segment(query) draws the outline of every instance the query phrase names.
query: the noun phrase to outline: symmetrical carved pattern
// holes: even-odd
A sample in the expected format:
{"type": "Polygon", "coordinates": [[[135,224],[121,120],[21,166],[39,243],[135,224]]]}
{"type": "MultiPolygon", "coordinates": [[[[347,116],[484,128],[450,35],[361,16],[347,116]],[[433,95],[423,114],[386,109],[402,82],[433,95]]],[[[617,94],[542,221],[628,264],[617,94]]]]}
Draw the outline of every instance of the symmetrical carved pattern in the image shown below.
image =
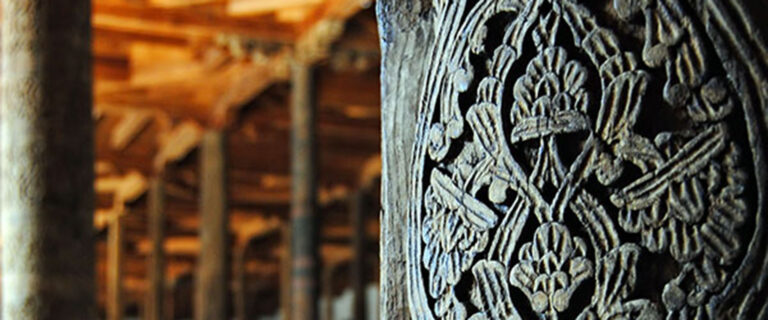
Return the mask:
{"type": "Polygon", "coordinates": [[[435,41],[422,89],[421,118],[412,180],[415,200],[409,213],[408,290],[414,318],[473,319],[715,319],[756,316],[748,291],[761,283],[747,283],[764,272],[764,252],[754,252],[754,239],[762,239],[762,171],[755,167],[763,153],[750,124],[754,97],[735,88],[743,87],[745,65],[732,57],[726,37],[733,37],[726,17],[719,14],[723,0],[501,0],[455,1],[433,0],[435,41]]]}

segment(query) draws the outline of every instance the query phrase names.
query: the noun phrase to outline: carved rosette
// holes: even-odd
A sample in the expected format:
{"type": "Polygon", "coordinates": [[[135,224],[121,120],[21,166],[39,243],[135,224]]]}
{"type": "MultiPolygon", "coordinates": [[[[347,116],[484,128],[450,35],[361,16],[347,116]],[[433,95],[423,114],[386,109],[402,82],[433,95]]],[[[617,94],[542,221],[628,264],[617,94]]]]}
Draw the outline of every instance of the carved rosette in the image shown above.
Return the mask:
{"type": "Polygon", "coordinates": [[[422,319],[712,319],[766,316],[766,305],[751,296],[762,291],[766,252],[764,235],[762,145],[763,120],[756,117],[765,107],[765,93],[757,90],[764,79],[762,67],[740,59],[753,50],[737,34],[739,25],[723,13],[728,8],[742,8],[735,1],[717,0],[541,0],[434,1],[434,43],[422,88],[421,118],[412,181],[415,200],[409,213],[408,288],[412,317],[422,319]]]}

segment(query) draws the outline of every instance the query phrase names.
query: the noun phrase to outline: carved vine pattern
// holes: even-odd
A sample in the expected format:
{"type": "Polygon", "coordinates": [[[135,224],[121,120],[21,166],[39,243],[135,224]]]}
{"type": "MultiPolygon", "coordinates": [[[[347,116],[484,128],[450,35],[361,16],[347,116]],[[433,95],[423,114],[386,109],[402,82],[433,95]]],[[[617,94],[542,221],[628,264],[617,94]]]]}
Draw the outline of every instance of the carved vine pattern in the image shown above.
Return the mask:
{"type": "Polygon", "coordinates": [[[463,320],[526,318],[523,310],[545,319],[567,318],[564,313],[583,319],[712,319],[719,303],[713,299],[725,286],[744,250],[739,231],[751,215],[744,188],[748,183],[742,152],[733,135],[732,122],[740,101],[723,73],[709,64],[714,54],[679,0],[614,0],[608,3],[610,22],[601,21],[581,1],[567,0],[434,1],[436,43],[423,87],[422,112],[429,115],[419,149],[427,158],[416,163],[418,200],[415,219],[419,262],[415,264],[409,290],[425,292],[415,298],[428,307],[422,317],[463,320]],[[648,254],[671,256],[675,270],[653,299],[635,291],[644,271],[638,269],[638,260],[648,254]],[[650,134],[638,128],[642,114],[666,107],[681,125],[650,134]],[[637,37],[639,45],[624,44],[617,35],[617,23],[637,37]],[[591,300],[574,305],[576,293],[591,295],[591,300]]]}

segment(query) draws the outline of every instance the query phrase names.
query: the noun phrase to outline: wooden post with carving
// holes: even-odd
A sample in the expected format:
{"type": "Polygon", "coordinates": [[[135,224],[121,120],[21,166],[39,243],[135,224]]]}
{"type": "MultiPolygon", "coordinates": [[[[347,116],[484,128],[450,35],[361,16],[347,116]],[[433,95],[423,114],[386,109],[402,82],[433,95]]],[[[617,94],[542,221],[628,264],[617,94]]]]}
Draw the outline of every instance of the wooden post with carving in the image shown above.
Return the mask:
{"type": "Polygon", "coordinates": [[[164,273],[165,269],[164,258],[164,235],[165,213],[165,198],[162,174],[159,174],[152,179],[148,192],[148,223],[149,239],[151,247],[147,260],[148,268],[148,286],[145,311],[145,318],[149,320],[163,320],[165,307],[165,280],[164,273]]]}
{"type": "Polygon", "coordinates": [[[96,315],[94,292],[94,242],[93,219],[94,196],[93,185],[93,123],[91,115],[91,52],[90,0],[57,1],[37,0],[16,1],[2,0],[2,86],[0,114],[0,195],[2,258],[2,319],[38,319],[49,318],[94,319],[96,315]]]}
{"type": "Polygon", "coordinates": [[[292,129],[291,133],[292,181],[291,215],[292,235],[291,245],[292,261],[291,287],[292,303],[292,320],[313,320],[317,318],[318,292],[317,284],[318,246],[316,237],[315,208],[315,171],[314,102],[314,75],[312,67],[301,62],[295,61],[292,64],[292,88],[291,113],[292,129]]]}
{"type": "Polygon", "coordinates": [[[382,167],[381,319],[768,319],[768,183],[768,116],[768,48],[763,37],[768,30],[762,3],[743,0],[576,1],[572,0],[478,1],[381,0],[377,4],[382,50],[382,167]]]}
{"type": "Polygon", "coordinates": [[[365,310],[366,302],[366,266],[365,262],[366,252],[366,239],[365,226],[366,208],[365,189],[356,191],[351,195],[350,204],[350,219],[352,227],[352,246],[353,250],[351,280],[353,295],[352,315],[353,319],[366,320],[366,314],[365,310]]]}
{"type": "Polygon", "coordinates": [[[108,230],[106,267],[107,266],[106,288],[107,292],[106,311],[108,320],[122,320],[124,315],[123,300],[123,285],[122,281],[123,273],[124,251],[124,229],[122,221],[124,212],[116,212],[110,219],[108,230]]]}
{"type": "Polygon", "coordinates": [[[200,151],[200,174],[201,178],[200,189],[200,240],[201,244],[195,288],[195,320],[215,320],[227,318],[229,273],[228,242],[228,211],[227,207],[226,178],[225,135],[223,131],[210,129],[205,132],[202,137],[200,151]]]}

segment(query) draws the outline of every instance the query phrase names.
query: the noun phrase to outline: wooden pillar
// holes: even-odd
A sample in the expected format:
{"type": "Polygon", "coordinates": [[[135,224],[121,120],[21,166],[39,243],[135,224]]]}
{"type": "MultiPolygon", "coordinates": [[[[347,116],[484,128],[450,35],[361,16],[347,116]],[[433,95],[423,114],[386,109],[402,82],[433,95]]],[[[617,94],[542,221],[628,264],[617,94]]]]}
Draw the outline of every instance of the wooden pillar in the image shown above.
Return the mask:
{"type": "Polygon", "coordinates": [[[323,269],[322,276],[322,298],[324,302],[325,308],[321,319],[328,320],[333,320],[333,278],[335,266],[330,264],[325,264],[323,269]]]}
{"type": "Polygon", "coordinates": [[[353,233],[352,237],[353,257],[352,263],[351,282],[353,293],[353,308],[352,313],[353,319],[364,320],[366,315],[365,310],[366,299],[365,290],[366,285],[365,272],[366,268],[365,263],[365,248],[366,244],[365,225],[365,191],[359,190],[352,195],[350,206],[351,221],[353,233]]]}
{"type": "Polygon", "coordinates": [[[768,319],[768,171],[766,167],[768,115],[768,17],[764,2],[749,0],[715,0],[613,1],[611,6],[589,1],[480,1],[381,0],[376,2],[381,36],[382,130],[381,319],[426,318],[514,319],[578,318],[709,319],[768,319]],[[559,99],[581,89],[593,110],[559,99]],[[716,108],[709,101],[727,101],[728,108],[716,108]],[[636,36],[626,31],[640,26],[648,27],[636,36]],[[658,20],[674,31],[660,31],[658,20]],[[727,217],[718,210],[730,205],[727,217]],[[446,219],[446,212],[459,214],[446,219]]]}
{"type": "Polygon", "coordinates": [[[291,207],[292,231],[292,320],[313,320],[317,318],[317,247],[315,217],[314,211],[315,207],[314,128],[314,93],[313,70],[310,66],[297,62],[292,63],[292,101],[291,105],[292,131],[292,199],[291,207]]]}
{"type": "Polygon", "coordinates": [[[107,320],[121,320],[123,317],[123,288],[122,284],[123,266],[123,254],[124,238],[122,220],[122,214],[121,212],[112,217],[109,226],[107,244],[107,284],[106,282],[107,297],[106,306],[107,320]]]}
{"type": "Polygon", "coordinates": [[[2,258],[2,319],[91,319],[95,318],[93,223],[93,129],[91,113],[90,0],[55,1],[43,0],[3,0],[0,4],[2,8],[2,84],[0,118],[0,195],[2,258]]]}
{"type": "Polygon", "coordinates": [[[281,316],[280,319],[286,320],[290,320],[291,312],[291,274],[292,270],[291,257],[291,226],[285,225],[281,229],[282,237],[282,242],[283,249],[281,253],[280,286],[280,312],[281,316]]]}
{"type": "Polygon", "coordinates": [[[196,283],[195,320],[218,320],[227,318],[228,294],[228,223],[226,196],[225,135],[222,131],[214,130],[208,130],[203,135],[200,148],[201,162],[200,172],[201,178],[200,195],[201,199],[200,208],[201,219],[200,228],[200,239],[201,245],[198,266],[196,283]]]}
{"type": "Polygon", "coordinates": [[[164,235],[165,209],[164,192],[162,176],[160,175],[152,179],[148,196],[148,228],[151,251],[148,257],[148,286],[145,313],[145,319],[150,320],[162,320],[164,317],[165,301],[164,254],[164,235]]]}
{"type": "Polygon", "coordinates": [[[235,273],[236,294],[234,303],[235,309],[235,319],[240,320],[247,320],[246,291],[246,271],[245,273],[246,256],[250,241],[247,241],[238,248],[234,255],[235,273]]]}

